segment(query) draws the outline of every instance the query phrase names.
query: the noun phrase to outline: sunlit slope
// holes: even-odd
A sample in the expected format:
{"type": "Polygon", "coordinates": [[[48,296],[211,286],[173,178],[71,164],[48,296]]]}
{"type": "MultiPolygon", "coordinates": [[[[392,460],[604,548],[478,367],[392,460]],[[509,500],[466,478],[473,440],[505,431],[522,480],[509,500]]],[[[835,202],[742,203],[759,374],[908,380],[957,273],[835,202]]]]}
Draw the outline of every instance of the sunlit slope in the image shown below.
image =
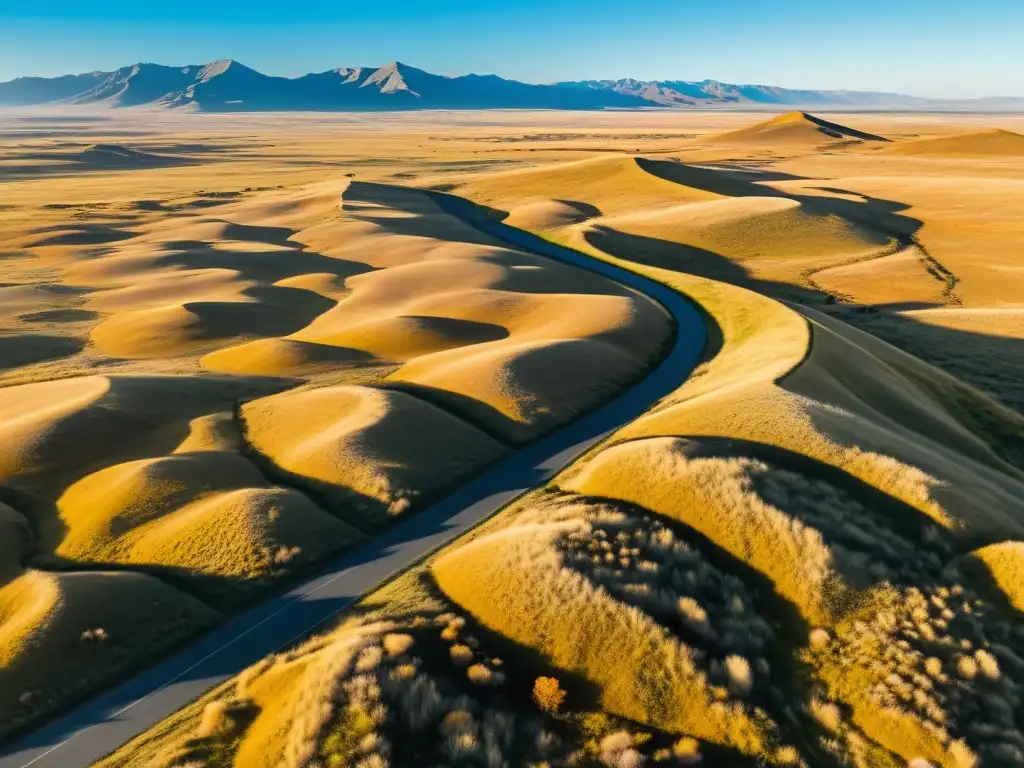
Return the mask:
{"type": "Polygon", "coordinates": [[[137,573],[120,572],[52,573],[30,570],[0,587],[0,690],[4,691],[0,703],[5,729],[12,729],[53,707],[54,703],[83,695],[98,684],[124,673],[142,656],[159,653],[218,619],[219,615],[197,599],[153,577],[137,573]]]}
{"type": "Polygon", "coordinates": [[[579,161],[549,164],[538,168],[494,173],[479,176],[460,187],[457,193],[475,201],[511,211],[513,225],[534,224],[533,230],[579,222],[591,218],[686,202],[712,199],[717,196],[709,191],[682,188],[670,182],[657,179],[643,172],[632,157],[617,155],[579,161]]]}
{"type": "Polygon", "coordinates": [[[89,475],[68,488],[56,503],[67,532],[56,553],[75,560],[182,568],[182,579],[194,581],[193,589],[214,604],[240,602],[276,577],[361,540],[363,536],[292,489],[272,486],[249,460],[233,452],[198,451],[116,465],[89,475]]]}
{"type": "MultiPolygon", "coordinates": [[[[92,575],[115,570],[132,587],[116,609],[125,615],[76,630],[75,637],[96,628],[128,637],[124,624],[132,614],[163,628],[158,610],[131,600],[162,589],[195,606],[161,642],[143,635],[121,647],[118,664],[140,664],[229,611],[245,606],[322,559],[351,548],[401,514],[410,514],[527,441],[593,407],[644,374],[673,332],[669,316],[652,301],[600,277],[505,247],[449,215],[418,190],[342,179],[338,181],[181,198],[104,203],[63,214],[61,205],[43,208],[39,225],[19,224],[6,242],[19,257],[3,260],[5,310],[0,319],[0,481],[6,490],[0,510],[0,589],[16,590],[2,621],[45,646],[68,641],[44,602],[22,587],[51,568],[83,587],[60,592],[59,609],[74,615],[90,612],[92,575]]],[[[4,686],[1,703],[14,726],[66,705],[123,668],[102,664],[86,673],[77,667],[34,668],[45,696],[25,698],[15,686],[4,686]]],[[[9,665],[29,663],[34,645],[10,644],[9,665]]]]}
{"type": "Polygon", "coordinates": [[[338,510],[362,528],[373,527],[409,509],[421,496],[432,497],[506,454],[508,450],[493,438],[434,405],[399,391],[361,387],[322,387],[260,399],[243,407],[242,418],[251,446],[298,485],[305,487],[322,497],[336,499],[338,510]]]}
{"type": "Polygon", "coordinates": [[[814,148],[823,145],[852,141],[875,142],[887,142],[886,138],[837,123],[828,121],[805,112],[793,111],[748,127],[707,137],[701,137],[700,142],[716,143],[736,145],[802,147],[814,148]]]}
{"type": "MultiPolygon", "coordinates": [[[[1023,537],[1024,474],[1013,466],[1024,431],[1023,417],[926,363],[815,309],[787,306],[753,291],[666,269],[670,262],[638,257],[636,267],[690,294],[706,311],[723,344],[679,391],[614,436],[611,444],[555,480],[560,493],[577,494],[537,507],[524,506],[494,523],[498,529],[439,557],[432,570],[445,592],[487,626],[545,653],[568,673],[581,674],[599,686],[608,709],[640,706],[640,720],[696,734],[699,725],[666,724],[656,709],[644,709],[645,694],[621,702],[615,694],[622,677],[640,679],[655,672],[629,657],[650,658],[637,610],[665,622],[685,642],[726,654],[731,641],[703,629],[713,612],[705,600],[669,611],[686,581],[671,581],[666,594],[652,588],[666,564],[649,565],[621,532],[649,529],[631,515],[649,515],[714,554],[714,561],[745,581],[761,585],[799,617],[774,640],[775,652],[807,663],[822,693],[777,677],[752,684],[782,686],[790,701],[803,700],[808,717],[824,717],[836,739],[823,748],[837,765],[898,765],[919,757],[952,768],[975,759],[1008,760],[1012,750],[971,722],[976,716],[990,728],[1008,726],[995,710],[972,716],[979,704],[997,698],[1012,703],[1018,668],[984,633],[1000,636],[1015,626],[1013,616],[981,607],[988,585],[950,563],[958,551],[1023,537]],[[582,604],[601,603],[586,582],[571,582],[583,568],[623,603],[617,610],[635,617],[633,641],[612,640],[616,661],[595,659],[592,638],[579,637],[561,617],[580,614],[582,604]],[[958,665],[960,670],[914,692],[915,680],[958,665]],[[850,708],[851,720],[831,721],[836,703],[850,708]],[[499,573],[513,573],[528,590],[504,583],[499,573]],[[594,530],[603,517],[613,529],[595,538],[594,530]],[[892,674],[915,676],[897,685],[892,674]],[[958,685],[950,675],[976,681],[958,685]]],[[[544,231],[596,256],[628,264],[629,247],[601,249],[602,240],[580,234],[599,231],[601,218],[544,231]]],[[[670,227],[703,202],[615,217],[627,227],[656,215],[670,227]]],[[[1009,545],[986,558],[1006,584],[1019,567],[1009,545]]],[[[661,679],[656,699],[667,713],[685,711],[667,704],[676,685],[661,679]]],[[[767,602],[762,619],[789,616],[778,603],[767,602]]],[[[730,744],[724,724],[702,738],[730,744]]],[[[496,183],[488,205],[505,208],[496,183]]],[[[730,201],[750,206],[751,194],[735,194],[730,201]]],[[[779,189],[764,197],[778,206],[779,189]]],[[[663,231],[647,233],[653,239],[668,240],[663,231]]]]}
{"type": "MultiPolygon", "coordinates": [[[[763,596],[747,605],[741,637],[750,638],[757,622],[796,622],[763,637],[758,652],[774,658],[804,657],[828,692],[814,707],[832,700],[852,707],[853,721],[836,725],[835,761],[856,743],[875,753],[870,765],[897,766],[917,756],[951,768],[967,753],[999,754],[998,744],[969,730],[971,703],[991,694],[981,682],[957,699],[944,688],[908,711],[886,711],[886,696],[901,694],[886,677],[900,662],[923,666],[926,651],[954,664],[960,639],[979,642],[958,606],[942,651],[917,645],[940,627],[912,632],[887,618],[914,610],[922,600],[963,589],[971,576],[942,570],[952,553],[975,543],[1021,537],[1023,477],[997,457],[979,433],[957,419],[966,400],[974,413],[992,413],[1024,431],[1020,418],[919,361],[833,321],[806,318],[774,301],[731,286],[659,272],[699,301],[723,333],[723,348],[676,393],[615,436],[611,445],[555,480],[560,489],[583,497],[518,509],[495,524],[502,529],[439,557],[433,570],[443,590],[486,625],[551,655],[557,664],[598,684],[608,709],[714,742],[739,746],[735,730],[709,714],[692,722],[667,722],[659,712],[685,713],[667,703],[677,685],[660,679],[654,709],[643,709],[644,695],[619,699],[614,693],[626,678],[669,673],[666,665],[648,665],[639,615],[650,615],[704,654],[740,653],[757,670],[756,658],[723,628],[713,632],[716,600],[729,602],[715,582],[688,592],[713,577],[706,568],[687,580],[673,575],[665,548],[646,550],[651,523],[633,518],[642,513],[669,527],[763,596]],[[607,644],[593,642],[593,627],[613,625],[595,620],[583,636],[565,618],[600,600],[585,582],[568,586],[581,570],[621,602],[616,609],[637,631],[607,644]],[[911,643],[909,652],[887,657],[882,649],[897,640],[911,643]],[[581,650],[614,647],[615,662],[581,650]],[[507,584],[498,573],[520,573],[519,586],[507,584]],[[537,633],[523,629],[548,623],[552,629],[537,633]],[[946,731],[934,732],[933,719],[939,717],[946,731]],[[580,502],[601,499],[596,508],[580,502]]],[[[802,700],[811,719],[813,689],[800,688],[772,663],[754,675],[753,688],[780,686],[789,702],[802,700]]],[[[704,678],[682,687],[692,694],[702,686],[730,685],[730,678],[712,665],[704,678]]],[[[1006,616],[989,611],[985,626],[1005,626],[1006,616]]],[[[810,720],[798,728],[806,739],[813,730],[810,720]]]]}
{"type": "MultiPolygon", "coordinates": [[[[415,387],[422,395],[510,442],[529,439],[606,398],[645,368],[667,336],[669,324],[665,312],[644,297],[587,273],[481,240],[481,233],[445,214],[421,192],[382,185],[353,183],[342,197],[349,218],[337,228],[338,258],[360,259],[374,270],[346,279],[347,296],[304,328],[282,339],[267,340],[218,351],[202,359],[208,369],[299,375],[332,360],[395,366],[387,380],[415,387]]],[[[327,235],[315,226],[307,232],[311,243],[327,235]]]]}
{"type": "Polygon", "coordinates": [[[1024,156],[1024,135],[1010,131],[998,129],[937,138],[930,138],[901,142],[886,148],[886,153],[904,156],[965,157],[1007,157],[1024,156]]]}
{"type": "Polygon", "coordinates": [[[596,251],[629,261],[719,280],[819,309],[870,332],[980,388],[1019,410],[1024,403],[1015,383],[1021,367],[1021,349],[1014,328],[1024,289],[1015,246],[1023,235],[1017,209],[1024,189],[1011,164],[982,165],[955,158],[920,161],[885,159],[890,156],[861,149],[852,154],[824,155],[799,147],[784,162],[737,159],[712,163],[667,159],[622,156],[477,177],[456,190],[498,211],[513,225],[522,211],[526,227],[576,248],[596,251]],[[660,190],[665,181],[675,184],[682,199],[641,202],[633,207],[599,184],[589,193],[581,183],[574,201],[559,197],[558,169],[583,168],[589,162],[594,170],[612,165],[648,174],[648,187],[660,190]],[[536,216],[538,200],[549,200],[543,205],[589,211],[586,217],[536,216]],[[606,199],[613,200],[614,215],[605,215],[606,199]],[[856,305],[871,305],[871,312],[857,312],[856,305]]]}
{"type": "Polygon", "coordinates": [[[460,187],[458,193],[508,213],[505,223],[545,233],[577,245],[590,244],[606,252],[648,264],[736,282],[760,279],[807,285],[809,274],[829,267],[879,259],[900,250],[896,234],[863,205],[863,211],[845,201],[833,206],[819,194],[787,194],[773,187],[780,175],[632,157],[616,157],[555,165],[542,169],[490,174],[460,187]],[[603,180],[606,175],[622,181],[618,184],[579,184],[575,198],[558,199],[564,180],[585,172],[603,180]],[[540,216],[539,210],[558,211],[571,204],[588,216],[540,216]]]}

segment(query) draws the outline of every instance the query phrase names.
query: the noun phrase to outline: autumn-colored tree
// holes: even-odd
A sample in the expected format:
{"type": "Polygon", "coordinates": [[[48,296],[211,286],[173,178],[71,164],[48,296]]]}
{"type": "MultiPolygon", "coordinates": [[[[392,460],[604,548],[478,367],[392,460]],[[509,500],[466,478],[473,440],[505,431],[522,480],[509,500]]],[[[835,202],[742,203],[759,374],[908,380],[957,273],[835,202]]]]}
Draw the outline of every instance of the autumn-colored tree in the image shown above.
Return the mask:
{"type": "Polygon", "coordinates": [[[555,678],[541,676],[536,679],[533,690],[533,697],[538,706],[543,710],[550,713],[557,713],[567,694],[561,687],[559,681],[555,678]]]}

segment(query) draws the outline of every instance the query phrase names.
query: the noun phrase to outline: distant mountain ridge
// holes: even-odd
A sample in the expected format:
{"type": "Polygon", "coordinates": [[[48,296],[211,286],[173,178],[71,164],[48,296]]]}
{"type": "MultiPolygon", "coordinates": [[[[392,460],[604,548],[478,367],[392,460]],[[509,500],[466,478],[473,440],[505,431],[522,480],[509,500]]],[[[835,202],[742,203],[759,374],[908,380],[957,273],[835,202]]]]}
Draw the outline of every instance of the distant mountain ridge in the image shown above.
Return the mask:
{"type": "Polygon", "coordinates": [[[242,111],[379,111],[425,109],[608,109],[673,108],[756,105],[873,106],[912,106],[931,102],[900,94],[875,92],[799,90],[763,85],[735,85],[712,80],[694,81],[588,80],[536,85],[489,75],[440,76],[396,61],[381,67],[345,67],[294,78],[268,76],[230,59],[205,64],[175,67],[143,62],[110,72],[95,72],[51,78],[25,77],[0,83],[0,106],[32,106],[48,104],[97,104],[115,107],[155,106],[217,112],[242,111]]]}

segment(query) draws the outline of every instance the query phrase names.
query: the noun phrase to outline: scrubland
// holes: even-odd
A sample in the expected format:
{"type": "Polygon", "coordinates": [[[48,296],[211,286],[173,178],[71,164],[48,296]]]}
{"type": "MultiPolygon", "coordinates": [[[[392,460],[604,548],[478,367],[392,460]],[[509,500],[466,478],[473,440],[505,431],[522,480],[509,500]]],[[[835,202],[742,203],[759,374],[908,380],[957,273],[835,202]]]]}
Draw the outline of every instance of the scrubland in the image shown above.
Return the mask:
{"type": "MultiPolygon", "coordinates": [[[[161,407],[185,428],[159,466],[122,453],[82,477],[61,477],[60,521],[47,530],[56,556],[128,563],[139,546],[164,551],[182,507],[173,462],[204,445],[225,465],[183,474],[210,499],[265,487],[231,462],[248,461],[287,492],[310,493],[312,508],[357,537],[431,492],[423,483],[454,484],[472,457],[497,456],[596,401],[651,360],[666,326],[656,309],[614,287],[500,247],[474,259],[482,237],[394,181],[463,196],[479,204],[478,212],[661,280],[699,305],[710,333],[704,360],[684,385],[555,477],[442,551],[366,596],[336,627],[257,664],[128,744],[99,765],[174,768],[187,766],[644,765],[968,768],[1024,765],[1022,576],[1024,566],[1024,402],[1020,400],[1022,280],[1018,253],[1024,162],[1020,118],[985,116],[759,116],[675,114],[596,116],[580,138],[544,138],[528,157],[511,137],[530,131],[526,116],[511,115],[489,138],[450,128],[443,144],[450,166],[376,168],[382,178],[349,183],[339,222],[301,225],[302,242],[332,258],[368,263],[374,270],[305,282],[348,297],[287,334],[254,341],[234,335],[218,348],[179,341],[173,365],[195,365],[198,392],[216,392],[222,375],[278,388],[204,418],[162,397],[161,407]],[[466,292],[445,317],[503,327],[508,335],[467,345],[464,327],[404,322],[428,313],[431,279],[466,292]],[[421,427],[406,434],[388,422],[448,429],[450,457],[421,478],[421,427]],[[277,340],[344,346],[373,356],[373,364],[345,366],[277,340]],[[384,229],[394,249],[358,259],[344,244],[384,229]],[[88,520],[75,532],[72,509],[109,507],[118,526],[88,520]],[[524,375],[548,400],[480,370],[500,366],[524,375]],[[541,266],[558,290],[519,287],[541,266]],[[457,164],[472,151],[487,155],[485,168],[457,164]],[[528,295],[489,302],[498,279],[502,289],[528,295]],[[693,138],[666,135],[668,124],[693,127],[693,138]],[[424,217],[445,234],[423,243],[424,217]],[[513,350],[535,364],[505,363],[513,350]],[[572,376],[550,371],[561,360],[572,376]]],[[[65,388],[29,415],[26,430],[67,419],[108,395],[92,376],[32,385],[65,388]]],[[[181,622],[216,592],[193,561],[168,621],[181,622]]],[[[272,191],[237,204],[239,225],[279,227],[272,191]]],[[[9,466],[65,472],[69,463],[39,450],[9,466]]],[[[35,532],[11,497],[4,530],[35,532]]],[[[15,592],[3,617],[28,616],[15,592]]],[[[224,560],[243,570],[254,560],[236,554],[224,560]]],[[[312,510],[295,528],[315,528],[312,510]]],[[[533,116],[550,127],[567,117],[533,116]]]]}

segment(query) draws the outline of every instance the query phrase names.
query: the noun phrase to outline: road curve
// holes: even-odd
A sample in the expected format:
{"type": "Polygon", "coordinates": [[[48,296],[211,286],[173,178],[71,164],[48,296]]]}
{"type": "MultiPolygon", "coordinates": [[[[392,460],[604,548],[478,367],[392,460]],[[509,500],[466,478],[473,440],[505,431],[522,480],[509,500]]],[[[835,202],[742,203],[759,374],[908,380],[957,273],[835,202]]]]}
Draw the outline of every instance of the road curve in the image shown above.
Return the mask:
{"type": "Polygon", "coordinates": [[[602,438],[642,414],[649,406],[681,385],[698,362],[706,341],[704,321],[695,306],[676,292],[648,278],[557,245],[494,220],[474,221],[475,207],[465,199],[433,193],[432,198],[447,211],[508,244],[605,276],[639,291],[662,304],[674,318],[677,329],[671,349],[656,368],[639,383],[588,414],[529,445],[483,472],[451,495],[322,568],[314,578],[231,619],[167,659],[57,719],[0,752],[0,768],[84,768],[253,663],[314,630],[384,580],[468,530],[523,493],[548,480],[602,438]]]}

